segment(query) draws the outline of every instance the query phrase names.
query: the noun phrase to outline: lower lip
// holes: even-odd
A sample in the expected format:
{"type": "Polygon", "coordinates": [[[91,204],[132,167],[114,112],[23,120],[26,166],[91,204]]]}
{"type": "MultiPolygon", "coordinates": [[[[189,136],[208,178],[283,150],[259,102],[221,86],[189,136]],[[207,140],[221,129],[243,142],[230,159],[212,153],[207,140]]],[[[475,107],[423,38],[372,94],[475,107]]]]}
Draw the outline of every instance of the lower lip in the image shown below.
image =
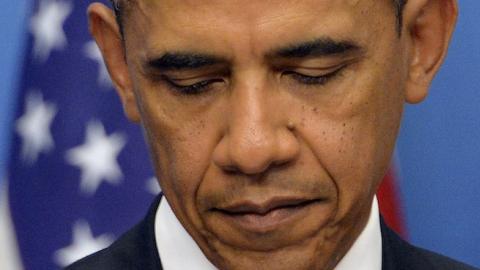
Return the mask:
{"type": "Polygon", "coordinates": [[[301,218],[312,208],[319,205],[321,202],[317,201],[313,201],[309,203],[297,206],[278,208],[268,212],[262,215],[258,214],[229,214],[221,213],[228,220],[234,223],[235,225],[240,227],[244,230],[256,233],[267,233],[273,231],[277,229],[281,226],[301,218]]]}

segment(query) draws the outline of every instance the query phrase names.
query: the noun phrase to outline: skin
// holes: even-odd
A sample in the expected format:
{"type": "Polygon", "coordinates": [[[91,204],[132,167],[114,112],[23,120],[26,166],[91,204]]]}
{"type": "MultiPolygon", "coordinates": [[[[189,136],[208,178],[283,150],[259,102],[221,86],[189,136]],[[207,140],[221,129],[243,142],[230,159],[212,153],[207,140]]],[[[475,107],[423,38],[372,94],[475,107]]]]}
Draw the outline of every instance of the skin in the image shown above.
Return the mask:
{"type": "Polygon", "coordinates": [[[366,224],[374,195],[389,164],[400,123],[404,102],[417,103],[426,97],[429,85],[445,56],[457,14],[457,5],[455,0],[410,0],[405,8],[402,34],[399,38],[391,1],[344,0],[260,1],[138,0],[129,10],[125,25],[125,39],[123,43],[112,11],[98,2],[88,8],[91,31],[101,50],[129,119],[140,124],[145,131],[152,158],[161,187],[176,216],[212,263],[221,269],[332,269],[349,249],[366,224]],[[318,39],[353,43],[357,48],[342,53],[301,57],[279,57],[278,50],[318,39]],[[169,53],[177,52],[212,56],[223,60],[218,64],[199,68],[163,69],[148,63],[169,53]],[[172,86],[165,78],[177,85],[189,85],[204,81],[210,82],[207,88],[196,94],[187,94],[172,86]],[[289,201],[301,201],[302,205],[259,208],[278,198],[289,201]],[[298,76],[331,76],[322,83],[308,84],[298,76]],[[254,212],[244,205],[257,206],[254,212]]]}

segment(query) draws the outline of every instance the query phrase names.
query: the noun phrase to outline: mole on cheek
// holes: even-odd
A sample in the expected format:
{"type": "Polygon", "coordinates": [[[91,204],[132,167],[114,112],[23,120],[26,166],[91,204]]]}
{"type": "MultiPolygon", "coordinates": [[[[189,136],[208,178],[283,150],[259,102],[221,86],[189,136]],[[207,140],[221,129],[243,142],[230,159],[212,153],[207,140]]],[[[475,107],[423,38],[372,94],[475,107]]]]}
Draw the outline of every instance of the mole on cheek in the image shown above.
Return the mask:
{"type": "MultiPolygon", "coordinates": [[[[185,137],[181,135],[179,136],[177,136],[177,141],[181,142],[185,142],[187,140],[186,137],[185,137]]],[[[191,133],[190,136],[192,135],[191,133]]]]}
{"type": "Polygon", "coordinates": [[[197,129],[197,136],[200,135],[205,128],[205,121],[203,120],[201,120],[198,125],[196,131],[197,129]]]}

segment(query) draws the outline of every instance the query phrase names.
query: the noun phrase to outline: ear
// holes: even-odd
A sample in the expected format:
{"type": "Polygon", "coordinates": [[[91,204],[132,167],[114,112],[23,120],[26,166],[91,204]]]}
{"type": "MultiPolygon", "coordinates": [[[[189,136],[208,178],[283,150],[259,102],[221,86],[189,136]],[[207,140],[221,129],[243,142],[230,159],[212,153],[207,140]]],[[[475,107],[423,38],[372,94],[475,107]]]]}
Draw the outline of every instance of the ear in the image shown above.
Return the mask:
{"type": "Polygon", "coordinates": [[[108,70],[118,94],[122,102],[125,113],[132,122],[140,122],[140,115],[136,104],[134,91],[132,82],[129,75],[125,52],[124,45],[116,19],[113,11],[105,5],[98,3],[92,3],[88,9],[88,15],[90,31],[96,42],[99,47],[108,70]]]}
{"type": "Polygon", "coordinates": [[[405,25],[404,30],[410,48],[409,67],[408,78],[406,88],[406,101],[410,103],[419,103],[427,96],[430,84],[442,63],[447,53],[448,47],[455,25],[458,13],[458,8],[456,0],[410,0],[405,7],[404,16],[405,25]]]}

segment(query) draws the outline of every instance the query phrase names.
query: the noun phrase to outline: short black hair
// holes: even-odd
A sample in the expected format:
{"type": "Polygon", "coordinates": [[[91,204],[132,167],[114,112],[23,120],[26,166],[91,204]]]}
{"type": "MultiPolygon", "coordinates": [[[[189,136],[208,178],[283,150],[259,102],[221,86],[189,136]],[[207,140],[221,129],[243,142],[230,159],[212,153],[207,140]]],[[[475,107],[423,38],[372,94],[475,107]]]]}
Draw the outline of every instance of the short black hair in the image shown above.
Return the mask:
{"type": "MultiPolygon", "coordinates": [[[[130,0],[110,0],[113,6],[113,8],[115,12],[117,22],[119,26],[122,37],[123,39],[124,35],[124,29],[123,27],[125,11],[127,8],[126,6],[130,0]]],[[[404,7],[407,2],[407,0],[392,0],[395,9],[395,13],[397,21],[396,25],[398,34],[401,35],[403,23],[403,13],[404,7]]]]}

